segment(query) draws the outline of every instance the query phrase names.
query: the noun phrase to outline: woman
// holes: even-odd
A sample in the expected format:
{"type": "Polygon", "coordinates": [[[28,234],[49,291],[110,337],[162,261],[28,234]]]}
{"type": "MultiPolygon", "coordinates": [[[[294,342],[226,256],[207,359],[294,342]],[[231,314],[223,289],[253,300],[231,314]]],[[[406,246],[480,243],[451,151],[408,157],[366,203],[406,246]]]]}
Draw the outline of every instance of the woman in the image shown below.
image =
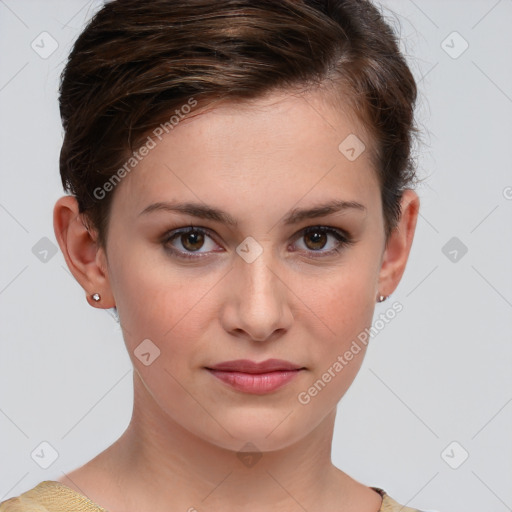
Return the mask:
{"type": "Polygon", "coordinates": [[[69,268],[84,289],[90,306],[116,309],[134,371],[133,419],[121,437],[97,457],[59,480],[46,482],[0,505],[0,512],[75,510],[116,512],[194,510],[378,512],[415,511],[398,503],[381,488],[365,486],[331,464],[331,445],[337,404],[349,388],[362,364],[375,305],[393,293],[403,274],[413,240],[419,206],[410,154],[416,86],[391,30],[374,6],[364,0],[274,0],[214,2],[210,0],[113,0],[94,16],[75,44],[62,76],[59,103],[65,134],[59,167],[66,195],[54,207],[54,231],[69,268]]]}

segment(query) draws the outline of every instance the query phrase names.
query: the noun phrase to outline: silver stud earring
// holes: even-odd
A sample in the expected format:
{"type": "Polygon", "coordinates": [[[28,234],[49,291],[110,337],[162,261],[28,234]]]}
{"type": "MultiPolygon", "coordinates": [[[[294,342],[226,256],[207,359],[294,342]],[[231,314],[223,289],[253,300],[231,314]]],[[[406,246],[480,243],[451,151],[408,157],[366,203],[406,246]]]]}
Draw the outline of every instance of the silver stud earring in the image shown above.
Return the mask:
{"type": "Polygon", "coordinates": [[[101,298],[99,294],[97,293],[95,293],[91,296],[93,300],[97,302],[100,301],[101,298]]]}
{"type": "Polygon", "coordinates": [[[385,301],[389,296],[378,295],[377,298],[377,300],[379,303],[385,301]]]}

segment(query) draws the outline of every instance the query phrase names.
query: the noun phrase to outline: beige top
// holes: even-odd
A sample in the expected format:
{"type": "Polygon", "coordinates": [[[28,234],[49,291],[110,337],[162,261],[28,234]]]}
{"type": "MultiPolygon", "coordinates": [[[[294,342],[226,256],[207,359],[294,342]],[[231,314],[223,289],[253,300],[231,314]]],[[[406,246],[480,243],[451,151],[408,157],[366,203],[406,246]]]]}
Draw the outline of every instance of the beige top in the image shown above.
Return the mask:
{"type": "MultiPolygon", "coordinates": [[[[0,503],[0,512],[109,512],[93,502],[85,496],[57,481],[43,481],[33,488],[16,497],[13,497],[0,503]]],[[[383,501],[379,512],[422,512],[417,509],[402,506],[387,494],[383,489],[375,487],[371,487],[383,497],[383,501]]]]}

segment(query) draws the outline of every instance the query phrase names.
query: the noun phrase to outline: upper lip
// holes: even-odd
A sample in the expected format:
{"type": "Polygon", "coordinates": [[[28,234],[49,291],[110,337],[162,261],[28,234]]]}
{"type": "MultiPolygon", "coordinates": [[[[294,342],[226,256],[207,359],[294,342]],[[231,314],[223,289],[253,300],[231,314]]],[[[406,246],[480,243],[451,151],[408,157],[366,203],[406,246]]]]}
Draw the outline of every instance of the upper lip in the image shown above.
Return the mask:
{"type": "Polygon", "coordinates": [[[206,368],[221,371],[232,371],[255,374],[262,373],[266,373],[274,371],[286,371],[302,369],[302,367],[288,361],[277,359],[269,359],[258,363],[250,360],[242,359],[238,360],[235,360],[223,362],[206,368]]]}

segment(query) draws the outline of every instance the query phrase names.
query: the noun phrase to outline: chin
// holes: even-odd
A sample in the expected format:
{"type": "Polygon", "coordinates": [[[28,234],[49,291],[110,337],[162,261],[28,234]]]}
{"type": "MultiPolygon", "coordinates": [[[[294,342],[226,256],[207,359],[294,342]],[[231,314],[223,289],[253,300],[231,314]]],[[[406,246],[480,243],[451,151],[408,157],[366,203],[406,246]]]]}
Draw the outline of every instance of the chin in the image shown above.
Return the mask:
{"type": "Polygon", "coordinates": [[[237,452],[242,451],[258,451],[263,452],[285,449],[307,435],[303,425],[299,431],[295,420],[289,421],[292,415],[285,419],[289,413],[288,409],[265,417],[260,413],[258,419],[251,418],[249,414],[242,419],[239,414],[236,418],[218,417],[217,419],[221,425],[227,425],[226,431],[220,427],[213,432],[209,431],[206,437],[202,436],[209,442],[225,449],[237,452]],[[250,447],[244,448],[247,443],[251,443],[257,448],[254,450],[250,447]]]}
{"type": "Polygon", "coordinates": [[[273,435],[266,437],[269,433],[257,433],[260,435],[255,435],[251,432],[240,431],[233,438],[229,437],[218,438],[208,440],[212,443],[224,449],[238,453],[247,452],[258,452],[262,453],[282,450],[294,444],[300,439],[300,435],[296,440],[288,435],[283,436],[273,435]]]}

